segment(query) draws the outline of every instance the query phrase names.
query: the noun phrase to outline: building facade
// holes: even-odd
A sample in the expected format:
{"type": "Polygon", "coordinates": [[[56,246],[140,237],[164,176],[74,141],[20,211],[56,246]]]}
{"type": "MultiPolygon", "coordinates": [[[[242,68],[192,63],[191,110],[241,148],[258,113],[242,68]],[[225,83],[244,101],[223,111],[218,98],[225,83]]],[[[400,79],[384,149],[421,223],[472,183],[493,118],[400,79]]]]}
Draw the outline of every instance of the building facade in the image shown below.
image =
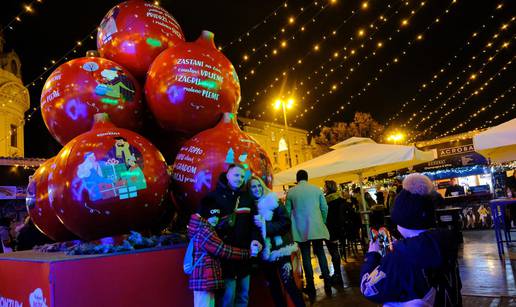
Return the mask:
{"type": "Polygon", "coordinates": [[[24,113],[30,108],[30,99],[28,91],[24,86],[21,80],[21,64],[18,56],[14,51],[4,52],[4,45],[5,41],[0,33],[0,157],[24,157],[24,113]]]}
{"type": "Polygon", "coordinates": [[[275,173],[289,168],[288,151],[288,145],[290,147],[292,167],[308,160],[312,159],[312,145],[308,143],[307,138],[308,131],[293,127],[288,127],[288,133],[285,129],[285,126],[280,124],[241,117],[237,119],[242,123],[243,129],[246,133],[255,138],[268,154],[273,165],[274,174],[275,173]]]}

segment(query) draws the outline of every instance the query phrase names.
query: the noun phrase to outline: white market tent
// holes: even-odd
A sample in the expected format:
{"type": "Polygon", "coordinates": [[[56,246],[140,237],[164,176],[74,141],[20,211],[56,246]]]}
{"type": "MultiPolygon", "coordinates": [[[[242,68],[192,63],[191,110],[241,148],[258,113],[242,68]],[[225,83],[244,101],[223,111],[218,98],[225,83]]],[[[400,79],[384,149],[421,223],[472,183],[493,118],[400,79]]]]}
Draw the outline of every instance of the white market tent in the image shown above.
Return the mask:
{"type": "Polygon", "coordinates": [[[512,161],[516,160],[516,117],[514,119],[486,130],[473,137],[473,144],[476,151],[486,157],[493,163],[499,163],[512,161]]]}
{"type": "Polygon", "coordinates": [[[275,186],[280,186],[295,183],[297,170],[305,169],[308,173],[309,181],[317,185],[322,186],[325,180],[333,180],[340,182],[355,180],[413,166],[415,165],[433,160],[434,156],[433,152],[424,152],[412,146],[384,144],[379,144],[368,138],[361,138],[353,137],[331,147],[333,150],[327,153],[305,162],[287,170],[275,174],[273,184],[275,186]]]}

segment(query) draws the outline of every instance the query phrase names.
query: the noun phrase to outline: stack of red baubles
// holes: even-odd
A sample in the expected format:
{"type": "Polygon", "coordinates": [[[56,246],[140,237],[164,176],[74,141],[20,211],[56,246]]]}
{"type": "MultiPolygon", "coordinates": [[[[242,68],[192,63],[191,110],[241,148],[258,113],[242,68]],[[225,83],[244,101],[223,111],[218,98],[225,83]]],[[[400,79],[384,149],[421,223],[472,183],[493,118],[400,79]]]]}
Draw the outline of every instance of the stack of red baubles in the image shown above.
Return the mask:
{"type": "Polygon", "coordinates": [[[44,122],[54,138],[64,146],[58,154],[40,166],[29,184],[27,204],[30,216],[41,231],[56,241],[68,240],[77,237],[87,241],[127,233],[131,230],[143,231],[153,228],[167,218],[166,213],[172,199],[178,210],[195,211],[201,198],[216,187],[219,175],[232,163],[242,164],[249,174],[260,175],[269,186],[272,182],[272,168],[267,154],[254,140],[239,129],[235,116],[240,100],[240,86],[233,64],[215,47],[213,34],[205,30],[195,42],[186,42],[178,22],[163,8],[142,0],[131,0],[113,7],[102,20],[97,35],[98,56],[78,58],[62,64],[48,78],[41,94],[41,106],[44,122]]]}

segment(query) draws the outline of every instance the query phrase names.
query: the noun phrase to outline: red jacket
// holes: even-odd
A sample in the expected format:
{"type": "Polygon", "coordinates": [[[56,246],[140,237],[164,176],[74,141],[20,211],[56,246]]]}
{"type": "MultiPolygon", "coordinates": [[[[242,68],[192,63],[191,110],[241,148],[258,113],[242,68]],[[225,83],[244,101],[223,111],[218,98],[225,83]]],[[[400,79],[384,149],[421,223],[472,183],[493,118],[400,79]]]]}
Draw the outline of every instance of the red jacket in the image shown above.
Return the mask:
{"type": "Polygon", "coordinates": [[[188,236],[194,240],[194,248],[193,263],[195,263],[204,252],[204,256],[194,269],[190,277],[189,284],[190,289],[197,291],[212,291],[224,288],[224,280],[222,275],[222,271],[219,258],[231,260],[243,260],[249,258],[249,250],[233,247],[224,243],[218,236],[215,231],[207,221],[198,214],[193,214],[188,225],[188,236]]]}

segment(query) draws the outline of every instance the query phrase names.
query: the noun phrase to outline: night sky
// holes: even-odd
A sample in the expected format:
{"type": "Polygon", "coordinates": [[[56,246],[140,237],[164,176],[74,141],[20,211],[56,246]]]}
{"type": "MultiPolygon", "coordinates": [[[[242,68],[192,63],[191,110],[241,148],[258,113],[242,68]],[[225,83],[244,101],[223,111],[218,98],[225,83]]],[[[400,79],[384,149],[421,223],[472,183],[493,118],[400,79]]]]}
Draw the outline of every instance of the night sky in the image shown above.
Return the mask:
{"type": "MultiPolygon", "coordinates": [[[[366,9],[363,1],[244,1],[176,1],[166,0],[159,3],[178,20],[188,41],[195,40],[204,29],[214,32],[216,42],[234,65],[240,77],[242,96],[239,113],[248,117],[267,120],[282,119],[272,108],[273,101],[279,96],[296,98],[296,107],[288,113],[289,123],[317,134],[319,125],[329,125],[337,121],[350,121],[356,111],[369,112],[381,123],[411,131],[417,130],[417,141],[501,123],[514,117],[514,63],[506,64],[514,58],[514,1],[386,1],[368,1],[366,9]],[[413,113],[419,114],[408,122],[413,113]],[[484,107],[484,111],[472,116],[484,107]]],[[[98,0],[84,1],[45,0],[32,3],[33,13],[21,15],[21,21],[12,23],[13,29],[4,29],[8,51],[13,48],[21,58],[24,84],[30,84],[31,107],[38,107],[42,86],[50,71],[38,78],[51,61],[61,58],[96,27],[110,8],[121,1],[98,0]]],[[[30,157],[52,157],[61,147],[49,136],[38,109],[25,127],[25,156],[30,157]]],[[[24,10],[19,0],[3,0],[0,13],[2,28],[24,10]]],[[[87,39],[68,59],[84,56],[86,50],[96,49],[95,40],[87,39]]]]}

